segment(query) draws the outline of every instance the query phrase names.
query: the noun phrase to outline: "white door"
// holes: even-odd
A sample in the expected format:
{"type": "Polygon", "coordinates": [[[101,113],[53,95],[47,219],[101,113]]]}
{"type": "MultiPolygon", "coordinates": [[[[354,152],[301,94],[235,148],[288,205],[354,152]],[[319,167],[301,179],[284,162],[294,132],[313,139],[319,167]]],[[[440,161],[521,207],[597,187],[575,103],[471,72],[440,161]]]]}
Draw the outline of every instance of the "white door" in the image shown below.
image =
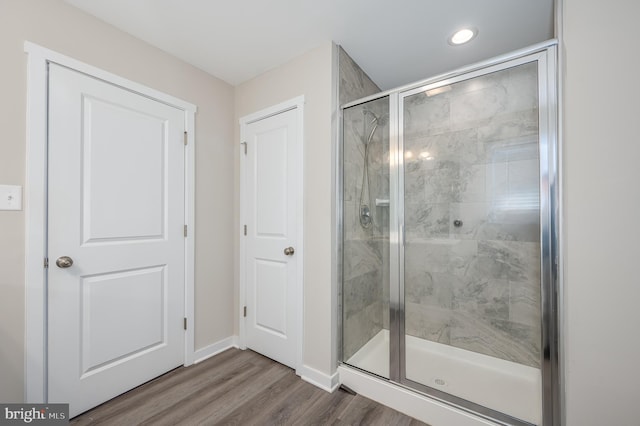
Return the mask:
{"type": "Polygon", "coordinates": [[[299,300],[298,296],[302,283],[297,279],[298,257],[296,250],[300,251],[297,234],[299,217],[299,190],[301,182],[301,167],[299,155],[302,141],[299,135],[298,111],[294,109],[247,124],[244,130],[246,146],[245,216],[246,220],[245,253],[246,310],[245,327],[247,347],[292,368],[296,368],[296,356],[299,320],[297,316],[299,300]]]}
{"type": "Polygon", "coordinates": [[[69,402],[72,417],[182,364],[184,357],[184,149],[183,138],[185,123],[183,111],[89,76],[51,64],[49,85],[48,256],[50,261],[48,275],[48,402],[69,402]]]}

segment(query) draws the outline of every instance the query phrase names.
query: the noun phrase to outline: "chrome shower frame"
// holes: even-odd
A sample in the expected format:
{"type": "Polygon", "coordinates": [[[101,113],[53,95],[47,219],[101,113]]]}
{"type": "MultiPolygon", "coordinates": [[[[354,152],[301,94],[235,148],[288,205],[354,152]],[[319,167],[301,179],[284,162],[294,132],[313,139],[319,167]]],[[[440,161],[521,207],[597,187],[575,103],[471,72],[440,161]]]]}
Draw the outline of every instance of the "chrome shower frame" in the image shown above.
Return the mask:
{"type": "MultiPolygon", "coordinates": [[[[389,315],[390,351],[389,382],[413,390],[433,399],[501,424],[510,425],[530,425],[528,423],[505,414],[412,381],[406,378],[405,344],[404,262],[404,176],[402,120],[402,100],[410,95],[527,63],[536,62],[538,66],[540,186],[541,325],[542,422],[544,426],[561,425],[561,375],[559,359],[560,349],[560,314],[559,309],[562,293],[560,238],[561,202],[559,181],[560,177],[558,126],[557,59],[557,40],[551,40],[539,44],[415,83],[367,97],[339,106],[339,129],[343,128],[344,109],[389,96],[390,165],[390,231],[389,235],[390,255],[390,310],[389,315]]],[[[339,131],[336,161],[336,196],[340,210],[336,212],[336,251],[341,254],[344,234],[342,213],[343,199],[343,134],[339,131]]],[[[341,366],[372,374],[344,363],[343,354],[343,332],[339,329],[338,358],[341,366]]],[[[338,288],[342,289],[342,281],[343,256],[338,256],[338,288]]],[[[337,301],[338,315],[342,316],[342,301],[340,297],[337,301]]]]}

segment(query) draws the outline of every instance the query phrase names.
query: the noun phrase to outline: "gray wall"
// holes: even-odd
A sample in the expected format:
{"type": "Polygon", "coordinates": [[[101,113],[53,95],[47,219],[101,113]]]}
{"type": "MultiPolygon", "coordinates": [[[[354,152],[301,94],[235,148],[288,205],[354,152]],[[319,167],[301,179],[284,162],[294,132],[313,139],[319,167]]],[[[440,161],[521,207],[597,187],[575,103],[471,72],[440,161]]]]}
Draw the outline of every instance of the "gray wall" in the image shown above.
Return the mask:
{"type": "Polygon", "coordinates": [[[615,425],[637,425],[640,375],[640,341],[638,329],[640,322],[640,280],[638,276],[640,229],[640,195],[638,191],[640,147],[638,139],[638,100],[640,96],[640,64],[637,53],[637,21],[640,14],[640,2],[632,0],[564,0],[564,41],[562,74],[564,83],[563,183],[564,197],[565,328],[563,338],[565,352],[566,416],[568,426],[615,425]]]}

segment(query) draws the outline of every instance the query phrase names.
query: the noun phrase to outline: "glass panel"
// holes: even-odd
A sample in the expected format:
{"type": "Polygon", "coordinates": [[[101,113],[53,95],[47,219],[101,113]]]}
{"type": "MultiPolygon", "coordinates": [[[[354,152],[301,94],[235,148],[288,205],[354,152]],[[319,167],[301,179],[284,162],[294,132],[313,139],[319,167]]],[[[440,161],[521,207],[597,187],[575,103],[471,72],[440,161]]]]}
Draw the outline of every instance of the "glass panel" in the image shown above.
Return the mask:
{"type": "Polygon", "coordinates": [[[405,238],[404,261],[405,351],[407,379],[533,423],[540,423],[541,399],[540,344],[541,340],[540,267],[538,108],[537,63],[533,62],[405,97],[403,101],[404,209],[405,238]]]}
{"type": "Polygon", "coordinates": [[[343,271],[342,302],[343,362],[388,378],[389,373],[389,180],[389,99],[386,97],[343,110],[343,271]]]}

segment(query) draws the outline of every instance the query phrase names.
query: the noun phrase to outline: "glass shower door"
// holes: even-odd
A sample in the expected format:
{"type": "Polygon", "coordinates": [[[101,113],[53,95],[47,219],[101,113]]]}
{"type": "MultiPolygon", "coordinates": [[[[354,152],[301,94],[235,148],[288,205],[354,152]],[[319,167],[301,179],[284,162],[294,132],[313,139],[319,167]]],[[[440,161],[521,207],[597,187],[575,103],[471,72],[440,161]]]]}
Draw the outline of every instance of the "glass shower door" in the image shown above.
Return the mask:
{"type": "Polygon", "coordinates": [[[347,108],[343,112],[343,148],[342,152],[343,168],[342,174],[343,186],[342,202],[343,206],[342,225],[343,249],[342,275],[342,358],[345,363],[387,378],[389,377],[389,255],[389,196],[390,192],[389,157],[389,96],[347,108]]]}
{"type": "Polygon", "coordinates": [[[402,172],[400,193],[403,211],[404,247],[401,253],[404,321],[402,334],[404,355],[403,380],[407,385],[428,387],[432,393],[443,392],[531,423],[540,424],[541,407],[540,202],[540,172],[538,117],[538,61],[476,73],[473,78],[463,77],[454,82],[415,89],[400,94],[402,172]]]}

